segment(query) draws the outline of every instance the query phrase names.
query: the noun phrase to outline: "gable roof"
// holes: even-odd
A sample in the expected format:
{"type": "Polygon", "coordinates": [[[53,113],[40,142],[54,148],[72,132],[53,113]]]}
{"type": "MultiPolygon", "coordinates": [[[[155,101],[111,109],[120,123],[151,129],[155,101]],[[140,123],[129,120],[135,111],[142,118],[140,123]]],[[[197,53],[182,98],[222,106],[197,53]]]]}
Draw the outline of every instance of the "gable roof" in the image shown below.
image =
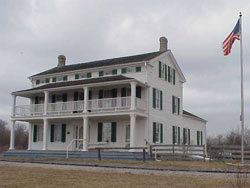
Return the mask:
{"type": "Polygon", "coordinates": [[[87,79],[74,81],[70,81],[62,82],[52,83],[48,84],[33,88],[24,90],[16,91],[11,94],[16,94],[29,91],[43,90],[45,89],[56,88],[70,86],[74,86],[81,85],[81,86],[86,84],[101,83],[107,82],[120,81],[131,80],[135,78],[126,77],[122,75],[117,75],[119,76],[114,76],[102,77],[87,79]]]}
{"type": "Polygon", "coordinates": [[[189,116],[197,119],[202,121],[207,122],[206,120],[199,117],[191,113],[184,110],[183,111],[183,115],[189,116]]]}
{"type": "Polygon", "coordinates": [[[152,59],[169,50],[164,50],[166,51],[159,51],[148,53],[137,55],[122,57],[109,59],[103,60],[94,61],[90,62],[67,65],[60,67],[55,67],[53,68],[31,76],[31,78],[37,76],[45,75],[49,74],[58,73],[64,72],[77,70],[84,69],[100,67],[107,66],[116,65],[125,64],[143,61],[147,61],[152,59]]]}

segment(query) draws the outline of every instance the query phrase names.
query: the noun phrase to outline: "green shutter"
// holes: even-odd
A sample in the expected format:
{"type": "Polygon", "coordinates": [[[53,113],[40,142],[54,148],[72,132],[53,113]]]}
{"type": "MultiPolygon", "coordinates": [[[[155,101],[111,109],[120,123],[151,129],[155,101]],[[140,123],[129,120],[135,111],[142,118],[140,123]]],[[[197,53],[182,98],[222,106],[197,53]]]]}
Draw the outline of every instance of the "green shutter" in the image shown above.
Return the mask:
{"type": "Polygon", "coordinates": [[[163,93],[164,92],[160,91],[160,110],[164,109],[163,108],[163,93]]]}
{"type": "Polygon", "coordinates": [[[172,96],[172,112],[174,115],[175,111],[175,96],[172,96]]]}
{"type": "Polygon", "coordinates": [[[137,98],[141,98],[141,88],[142,87],[138,86],[136,88],[136,96],[137,98]]]}
{"type": "Polygon", "coordinates": [[[170,82],[171,69],[170,65],[169,67],[168,65],[168,82],[170,82]]]}
{"type": "Polygon", "coordinates": [[[163,124],[160,124],[160,128],[161,134],[160,133],[161,138],[160,136],[160,142],[163,143],[163,124]]]}
{"type": "Polygon", "coordinates": [[[127,89],[125,88],[121,88],[121,97],[126,97],[127,95],[127,89]]]}
{"type": "Polygon", "coordinates": [[[141,66],[137,66],[139,67],[136,67],[136,72],[141,72],[141,66]]]}
{"type": "Polygon", "coordinates": [[[52,80],[52,82],[56,82],[57,78],[55,77],[53,77],[52,80]]]}
{"type": "Polygon", "coordinates": [[[113,69],[115,70],[112,70],[112,75],[116,75],[117,73],[117,69],[113,69]]]}
{"type": "Polygon", "coordinates": [[[61,129],[62,127],[61,134],[61,142],[65,142],[66,140],[66,124],[62,124],[62,125],[61,129]]]}
{"type": "Polygon", "coordinates": [[[153,108],[156,108],[156,90],[157,89],[153,88],[153,108]]]}
{"type": "Polygon", "coordinates": [[[36,85],[40,84],[40,80],[36,80],[36,85]]]}
{"type": "Polygon", "coordinates": [[[105,76],[104,75],[104,71],[99,71],[99,77],[105,76]]]}
{"type": "Polygon", "coordinates": [[[90,72],[87,73],[87,78],[91,78],[92,77],[92,73],[90,72]]]}
{"type": "Polygon", "coordinates": [[[190,145],[190,137],[191,137],[190,133],[190,129],[188,129],[188,145],[190,145]]]}
{"type": "Polygon", "coordinates": [[[161,78],[161,64],[162,64],[160,60],[159,62],[159,78],[161,78]]]}
{"type": "Polygon", "coordinates": [[[200,138],[201,136],[201,145],[203,145],[203,133],[204,132],[200,131],[200,136],[201,134],[200,138]]]}
{"type": "Polygon", "coordinates": [[[153,122],[153,143],[156,143],[156,124],[157,123],[153,122]]]}
{"type": "Polygon", "coordinates": [[[33,130],[33,142],[37,142],[37,127],[38,129],[37,125],[34,125],[33,130]]]}
{"type": "Polygon", "coordinates": [[[180,98],[178,98],[178,116],[180,113],[180,98]]]}
{"type": "Polygon", "coordinates": [[[174,145],[176,143],[175,136],[175,126],[172,126],[172,139],[174,145]]]}
{"type": "Polygon", "coordinates": [[[173,70],[173,83],[175,86],[175,72],[176,72],[174,68],[173,70]]]}
{"type": "Polygon", "coordinates": [[[54,142],[54,125],[52,123],[51,127],[50,136],[50,142],[54,142]]]}
{"type": "Polygon", "coordinates": [[[116,122],[112,122],[111,129],[111,142],[116,142],[116,122]]]}
{"type": "Polygon", "coordinates": [[[101,142],[102,142],[102,134],[103,124],[104,123],[100,122],[98,124],[98,140],[96,141],[101,142]]]}
{"type": "Polygon", "coordinates": [[[199,145],[199,131],[197,131],[197,145],[199,145]]]}
{"type": "Polygon", "coordinates": [[[48,78],[46,78],[46,83],[49,83],[50,81],[50,79],[48,78]]]}
{"type": "Polygon", "coordinates": [[[165,63],[165,80],[167,80],[167,65],[165,63]]]}
{"type": "Polygon", "coordinates": [[[122,68],[121,71],[122,74],[126,74],[127,72],[127,68],[122,68]]]}
{"type": "Polygon", "coordinates": [[[178,144],[180,144],[180,127],[178,127],[178,144]]]}
{"type": "Polygon", "coordinates": [[[63,81],[67,81],[68,79],[68,77],[67,76],[63,76],[63,81]]]}
{"type": "Polygon", "coordinates": [[[78,80],[79,78],[79,74],[75,74],[75,80],[78,80]]]}

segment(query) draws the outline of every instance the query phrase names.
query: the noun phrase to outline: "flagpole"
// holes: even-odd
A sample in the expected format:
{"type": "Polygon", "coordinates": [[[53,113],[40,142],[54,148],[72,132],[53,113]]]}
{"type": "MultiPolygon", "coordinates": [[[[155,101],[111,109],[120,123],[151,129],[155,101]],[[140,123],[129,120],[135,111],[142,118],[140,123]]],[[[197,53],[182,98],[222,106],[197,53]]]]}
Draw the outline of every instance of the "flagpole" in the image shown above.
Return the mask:
{"type": "Polygon", "coordinates": [[[242,16],[241,11],[239,16],[240,24],[240,57],[241,73],[241,114],[240,118],[241,122],[241,164],[244,164],[244,101],[243,84],[243,57],[242,40],[242,16]]]}

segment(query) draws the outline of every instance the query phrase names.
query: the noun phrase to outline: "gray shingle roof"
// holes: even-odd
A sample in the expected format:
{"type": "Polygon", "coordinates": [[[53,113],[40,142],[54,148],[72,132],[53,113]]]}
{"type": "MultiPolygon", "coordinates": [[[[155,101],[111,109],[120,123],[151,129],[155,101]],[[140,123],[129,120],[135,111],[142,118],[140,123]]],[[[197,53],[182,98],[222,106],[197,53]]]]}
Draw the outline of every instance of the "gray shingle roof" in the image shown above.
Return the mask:
{"type": "Polygon", "coordinates": [[[184,110],[183,109],[183,114],[189,116],[193,117],[202,121],[206,122],[206,120],[199,117],[191,113],[184,110]]]}
{"type": "Polygon", "coordinates": [[[18,91],[13,92],[13,94],[16,94],[22,92],[31,91],[47,89],[54,88],[69,86],[84,85],[86,84],[99,83],[109,82],[116,81],[130,80],[135,78],[126,77],[122,75],[117,75],[119,76],[115,76],[101,77],[95,78],[82,80],[72,81],[67,81],[63,82],[53,83],[48,84],[33,88],[24,90],[18,91]]]}
{"type": "Polygon", "coordinates": [[[34,75],[32,76],[31,77],[49,74],[64,72],[77,70],[84,69],[99,67],[115,65],[131,63],[136,62],[151,60],[152,59],[167,51],[167,50],[163,51],[160,51],[143,54],[130,56],[115,58],[103,60],[94,61],[90,62],[68,65],[61,67],[55,67],[53,68],[34,75]]]}

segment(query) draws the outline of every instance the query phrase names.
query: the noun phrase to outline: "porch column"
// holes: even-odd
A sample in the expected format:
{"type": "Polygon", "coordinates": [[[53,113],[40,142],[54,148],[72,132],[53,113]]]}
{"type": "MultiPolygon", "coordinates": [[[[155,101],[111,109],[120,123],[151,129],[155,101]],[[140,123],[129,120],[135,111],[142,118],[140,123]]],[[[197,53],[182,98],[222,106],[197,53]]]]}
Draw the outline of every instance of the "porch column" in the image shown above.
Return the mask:
{"type": "MultiPolygon", "coordinates": [[[[130,147],[135,147],[135,135],[136,137],[135,133],[136,119],[136,115],[134,114],[130,114],[130,147]]],[[[133,149],[132,150],[133,152],[133,149]]]]}
{"type": "Polygon", "coordinates": [[[87,113],[88,111],[88,103],[89,95],[89,91],[88,87],[84,87],[84,112],[87,113]]]}
{"type": "Polygon", "coordinates": [[[11,125],[10,130],[11,128],[10,141],[10,146],[9,150],[14,150],[15,148],[14,143],[15,145],[15,122],[17,121],[11,120],[11,125]]]}
{"type": "Polygon", "coordinates": [[[88,117],[83,117],[83,151],[88,151],[88,127],[89,129],[88,121],[88,117]]]}
{"type": "Polygon", "coordinates": [[[131,110],[135,110],[136,108],[136,82],[132,82],[130,83],[131,85],[131,110]]]}
{"type": "Polygon", "coordinates": [[[44,123],[43,127],[44,125],[43,134],[43,150],[47,150],[47,139],[48,125],[48,119],[43,119],[43,125],[44,123]]]}
{"type": "Polygon", "coordinates": [[[29,121],[28,130],[28,150],[31,150],[32,134],[32,125],[29,121]]]}
{"type": "Polygon", "coordinates": [[[15,112],[16,102],[16,95],[12,95],[12,114],[10,115],[15,116],[15,112]]]}
{"type": "Polygon", "coordinates": [[[47,115],[47,109],[49,98],[49,92],[48,91],[44,91],[44,115],[47,115]]]}

